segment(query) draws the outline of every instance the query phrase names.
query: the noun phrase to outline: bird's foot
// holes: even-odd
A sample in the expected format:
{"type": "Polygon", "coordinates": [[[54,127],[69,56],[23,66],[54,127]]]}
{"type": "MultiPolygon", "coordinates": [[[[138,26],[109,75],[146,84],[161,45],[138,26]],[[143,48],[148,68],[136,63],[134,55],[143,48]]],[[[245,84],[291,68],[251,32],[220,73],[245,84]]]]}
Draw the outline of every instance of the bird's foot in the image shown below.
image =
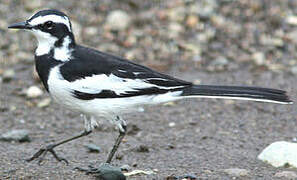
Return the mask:
{"type": "Polygon", "coordinates": [[[62,162],[62,161],[66,163],[68,166],[68,161],[64,158],[58,156],[54,150],[55,146],[56,148],[55,144],[50,144],[52,145],[48,145],[42,148],[34,154],[31,158],[25,160],[28,162],[32,161],[38,158],[39,158],[38,163],[40,165],[44,159],[44,158],[49,151],[54,157],[57,161],[62,162]]]}

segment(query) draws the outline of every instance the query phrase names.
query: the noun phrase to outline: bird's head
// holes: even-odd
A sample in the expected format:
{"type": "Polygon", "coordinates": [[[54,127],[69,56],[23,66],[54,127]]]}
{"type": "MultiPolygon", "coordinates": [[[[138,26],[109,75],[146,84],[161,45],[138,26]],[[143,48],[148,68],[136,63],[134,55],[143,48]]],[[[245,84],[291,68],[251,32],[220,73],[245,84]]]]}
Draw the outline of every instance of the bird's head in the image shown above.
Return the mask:
{"type": "Polygon", "coordinates": [[[8,28],[15,29],[24,29],[30,31],[34,34],[38,41],[38,46],[36,50],[36,55],[39,56],[50,53],[56,48],[70,48],[74,46],[75,42],[70,21],[66,14],[57,10],[43,10],[38,12],[29,18],[28,20],[10,25],[8,28]]]}

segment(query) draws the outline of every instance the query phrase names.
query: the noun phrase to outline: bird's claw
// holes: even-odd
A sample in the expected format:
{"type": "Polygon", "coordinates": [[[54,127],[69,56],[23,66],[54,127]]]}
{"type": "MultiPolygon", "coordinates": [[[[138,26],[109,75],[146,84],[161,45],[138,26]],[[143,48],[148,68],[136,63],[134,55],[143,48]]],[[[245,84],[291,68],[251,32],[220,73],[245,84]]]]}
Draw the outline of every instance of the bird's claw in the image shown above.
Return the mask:
{"type": "Polygon", "coordinates": [[[61,162],[64,161],[68,166],[68,161],[64,158],[58,156],[54,150],[55,145],[49,145],[47,146],[42,148],[38,151],[30,158],[26,159],[27,162],[33,161],[34,160],[38,158],[39,158],[38,163],[40,166],[41,164],[44,159],[44,158],[49,151],[54,157],[57,161],[61,162]]]}

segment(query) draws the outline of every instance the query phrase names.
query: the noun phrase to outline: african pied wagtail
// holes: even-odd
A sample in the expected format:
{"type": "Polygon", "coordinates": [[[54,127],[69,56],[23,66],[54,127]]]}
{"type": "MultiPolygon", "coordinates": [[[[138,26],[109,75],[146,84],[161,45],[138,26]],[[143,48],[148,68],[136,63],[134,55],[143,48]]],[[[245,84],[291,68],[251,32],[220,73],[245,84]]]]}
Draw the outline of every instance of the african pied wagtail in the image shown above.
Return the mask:
{"type": "Polygon", "coordinates": [[[126,131],[126,122],[120,117],[124,113],[136,109],[136,107],[143,105],[157,104],[187,98],[217,98],[247,100],[286,104],[292,104],[285,91],[280,90],[257,87],[225,86],[205,85],[193,85],[192,83],[159,73],[148,68],[134,63],[125,59],[105,53],[76,44],[69,18],[62,12],[55,10],[43,10],[38,12],[27,20],[23,22],[13,24],[8,28],[19,29],[25,29],[31,31],[36,37],[38,41],[38,45],[35,54],[36,69],[43,84],[53,99],[67,108],[80,112],[85,115],[85,130],[80,134],[71,138],[42,148],[27,161],[31,161],[41,156],[39,163],[48,151],[58,160],[67,162],[64,158],[60,158],[53,149],[62,144],[87,135],[91,133],[93,129],[97,127],[96,120],[89,117],[106,118],[112,121],[119,129],[120,133],[108,157],[106,162],[110,163],[124,136],[126,131]]]}

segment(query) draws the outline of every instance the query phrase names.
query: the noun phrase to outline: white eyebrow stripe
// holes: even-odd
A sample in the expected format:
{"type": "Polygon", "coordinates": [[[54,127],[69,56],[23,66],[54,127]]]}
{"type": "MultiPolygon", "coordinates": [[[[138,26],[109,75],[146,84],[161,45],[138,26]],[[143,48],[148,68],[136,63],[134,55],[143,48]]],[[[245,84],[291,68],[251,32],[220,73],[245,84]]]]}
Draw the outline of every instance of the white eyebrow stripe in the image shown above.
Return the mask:
{"type": "Polygon", "coordinates": [[[30,25],[34,26],[42,24],[48,21],[53,21],[55,23],[61,23],[65,24],[70,32],[71,32],[70,22],[69,21],[68,17],[65,16],[61,17],[63,16],[53,15],[47,15],[45,16],[40,16],[33,19],[28,22],[30,25]]]}

